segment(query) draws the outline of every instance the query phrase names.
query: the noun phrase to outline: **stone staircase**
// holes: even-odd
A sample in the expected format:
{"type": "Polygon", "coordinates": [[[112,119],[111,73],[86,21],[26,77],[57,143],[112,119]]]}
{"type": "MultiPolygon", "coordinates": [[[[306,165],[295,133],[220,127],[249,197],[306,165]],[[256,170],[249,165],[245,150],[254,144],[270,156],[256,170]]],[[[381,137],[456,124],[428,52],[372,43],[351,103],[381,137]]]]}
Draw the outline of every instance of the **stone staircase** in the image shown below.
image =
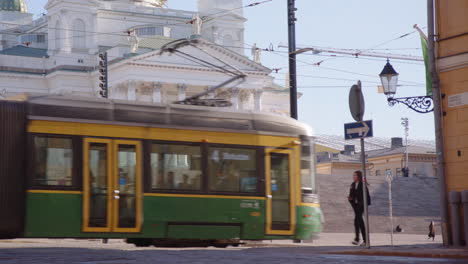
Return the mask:
{"type": "MultiPolygon", "coordinates": [[[[427,234],[430,221],[433,220],[437,223],[440,218],[438,184],[438,180],[434,178],[407,178],[399,177],[393,180],[392,185],[394,228],[398,225],[404,230],[404,233],[417,234],[427,234]]],[[[318,175],[320,200],[325,220],[324,232],[354,232],[354,213],[347,199],[349,187],[352,181],[352,177],[348,176],[318,175]]],[[[370,222],[370,231],[376,233],[390,232],[391,228],[389,215],[388,186],[384,176],[368,177],[369,187],[371,195],[372,204],[369,208],[370,222]]],[[[441,234],[438,228],[437,234],[441,234]]]]}

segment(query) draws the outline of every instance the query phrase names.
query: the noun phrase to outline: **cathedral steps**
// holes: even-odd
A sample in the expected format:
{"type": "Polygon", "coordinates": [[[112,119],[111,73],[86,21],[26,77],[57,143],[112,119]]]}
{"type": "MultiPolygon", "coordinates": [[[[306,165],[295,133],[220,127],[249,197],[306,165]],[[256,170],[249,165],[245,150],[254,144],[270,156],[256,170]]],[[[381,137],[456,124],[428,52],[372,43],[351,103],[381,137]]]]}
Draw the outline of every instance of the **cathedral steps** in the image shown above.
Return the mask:
{"type": "MultiPolygon", "coordinates": [[[[437,221],[440,219],[439,214],[439,206],[438,183],[437,178],[408,178],[398,177],[392,182],[393,207],[394,223],[393,227],[400,225],[403,229],[405,233],[424,234],[428,233],[428,226],[431,220],[437,221]]],[[[349,187],[352,181],[352,175],[348,176],[318,175],[320,200],[325,220],[324,232],[354,232],[354,216],[353,211],[347,199],[349,187]]],[[[373,176],[368,178],[370,192],[371,194],[372,204],[369,208],[370,222],[370,231],[376,233],[390,232],[391,228],[389,217],[388,184],[384,176],[380,177],[373,176]]]]}

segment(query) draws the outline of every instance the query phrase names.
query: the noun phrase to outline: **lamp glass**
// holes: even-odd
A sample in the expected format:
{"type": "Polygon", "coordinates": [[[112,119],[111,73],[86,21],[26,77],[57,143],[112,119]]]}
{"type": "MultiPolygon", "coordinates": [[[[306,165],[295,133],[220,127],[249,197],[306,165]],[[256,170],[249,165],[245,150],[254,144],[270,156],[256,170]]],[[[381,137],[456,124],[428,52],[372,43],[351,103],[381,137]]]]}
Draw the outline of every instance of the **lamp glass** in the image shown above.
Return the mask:
{"type": "Polygon", "coordinates": [[[398,74],[395,75],[391,74],[382,75],[380,76],[382,84],[384,90],[384,94],[388,96],[392,96],[396,93],[398,82],[398,74]]]}

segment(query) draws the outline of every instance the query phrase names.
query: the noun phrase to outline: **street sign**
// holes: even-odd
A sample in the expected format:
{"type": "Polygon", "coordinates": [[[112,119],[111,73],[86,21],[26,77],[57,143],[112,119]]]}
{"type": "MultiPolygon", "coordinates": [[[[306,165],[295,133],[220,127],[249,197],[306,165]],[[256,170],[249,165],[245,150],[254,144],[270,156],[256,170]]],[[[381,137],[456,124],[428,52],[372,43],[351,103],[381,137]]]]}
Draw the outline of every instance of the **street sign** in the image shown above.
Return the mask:
{"type": "Polygon", "coordinates": [[[344,125],[345,134],[345,138],[346,140],[353,139],[357,139],[364,138],[373,137],[373,131],[372,120],[368,120],[370,121],[365,121],[353,123],[349,123],[344,125]]]}
{"type": "Polygon", "coordinates": [[[351,114],[355,121],[360,122],[364,119],[363,118],[365,110],[365,103],[364,98],[361,87],[361,83],[362,82],[358,81],[358,84],[351,87],[349,95],[349,105],[351,114]]]}

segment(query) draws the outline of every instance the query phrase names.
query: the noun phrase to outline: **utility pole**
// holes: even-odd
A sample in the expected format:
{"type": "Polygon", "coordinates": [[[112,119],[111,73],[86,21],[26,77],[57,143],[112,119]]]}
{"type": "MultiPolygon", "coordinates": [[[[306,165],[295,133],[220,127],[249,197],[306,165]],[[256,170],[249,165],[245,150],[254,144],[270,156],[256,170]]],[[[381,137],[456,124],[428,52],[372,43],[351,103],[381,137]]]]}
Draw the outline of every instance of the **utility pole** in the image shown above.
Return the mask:
{"type": "Polygon", "coordinates": [[[409,119],[406,117],[400,119],[403,121],[400,123],[404,126],[405,136],[405,160],[404,175],[405,177],[409,177],[409,157],[408,146],[409,128],[409,119]]]}
{"type": "Polygon", "coordinates": [[[296,35],[295,24],[297,20],[294,13],[298,10],[295,6],[295,0],[288,0],[288,31],[289,61],[289,76],[290,98],[290,107],[291,117],[298,120],[298,109],[297,86],[297,75],[296,52],[296,35]]]}
{"type": "Polygon", "coordinates": [[[447,186],[445,172],[445,155],[444,155],[442,123],[442,94],[440,88],[438,75],[436,67],[435,46],[435,39],[436,35],[435,30],[435,22],[434,15],[435,11],[434,4],[434,0],[427,0],[428,18],[428,51],[430,72],[432,79],[432,87],[434,106],[435,131],[437,164],[437,174],[439,181],[440,200],[443,243],[445,246],[450,245],[448,219],[447,186]]]}

